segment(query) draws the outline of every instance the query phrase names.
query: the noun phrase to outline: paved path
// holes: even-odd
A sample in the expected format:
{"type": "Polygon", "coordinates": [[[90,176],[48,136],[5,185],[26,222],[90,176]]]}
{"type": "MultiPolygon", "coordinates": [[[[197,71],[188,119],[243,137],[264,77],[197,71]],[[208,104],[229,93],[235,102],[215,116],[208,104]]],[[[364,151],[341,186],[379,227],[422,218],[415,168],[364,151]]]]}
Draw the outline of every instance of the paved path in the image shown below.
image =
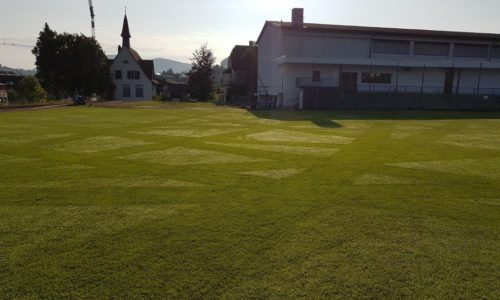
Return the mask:
{"type": "Polygon", "coordinates": [[[45,109],[58,108],[67,107],[70,105],[68,104],[54,104],[56,105],[51,105],[37,106],[29,107],[31,106],[25,107],[20,106],[18,107],[0,107],[0,112],[8,112],[23,111],[36,110],[45,109]]]}

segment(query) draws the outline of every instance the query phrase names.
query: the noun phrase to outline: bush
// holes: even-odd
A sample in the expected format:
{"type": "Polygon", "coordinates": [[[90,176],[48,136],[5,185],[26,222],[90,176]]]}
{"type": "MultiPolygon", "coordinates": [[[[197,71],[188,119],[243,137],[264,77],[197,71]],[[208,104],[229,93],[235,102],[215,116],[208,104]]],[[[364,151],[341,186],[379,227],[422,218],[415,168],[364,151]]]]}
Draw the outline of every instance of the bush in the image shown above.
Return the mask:
{"type": "Polygon", "coordinates": [[[39,82],[35,77],[31,76],[27,76],[20,81],[18,87],[18,91],[21,98],[31,103],[35,102],[39,102],[48,98],[48,94],[42,87],[39,82]]]}
{"type": "Polygon", "coordinates": [[[8,90],[8,99],[10,103],[13,103],[20,102],[22,99],[18,92],[14,90],[8,90]]]}

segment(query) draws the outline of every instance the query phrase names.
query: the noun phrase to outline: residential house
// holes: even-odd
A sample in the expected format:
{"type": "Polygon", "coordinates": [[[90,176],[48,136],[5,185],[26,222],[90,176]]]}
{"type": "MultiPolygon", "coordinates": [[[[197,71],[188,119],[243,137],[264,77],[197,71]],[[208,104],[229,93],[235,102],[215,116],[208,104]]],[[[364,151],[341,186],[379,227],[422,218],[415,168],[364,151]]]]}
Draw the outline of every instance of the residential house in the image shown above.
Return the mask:
{"type": "Polygon", "coordinates": [[[231,101],[239,97],[252,97],[255,95],[257,86],[257,47],[254,42],[250,42],[248,46],[238,45],[234,47],[228,59],[228,68],[225,70],[223,75],[226,100],[231,101]]]}
{"type": "Polygon", "coordinates": [[[457,32],[388,28],[332,25],[304,23],[304,9],[293,9],[292,22],[266,21],[257,41],[258,49],[258,88],[259,102],[276,101],[279,108],[312,109],[334,108],[343,109],[366,108],[395,109],[500,109],[500,34],[457,32]]]}

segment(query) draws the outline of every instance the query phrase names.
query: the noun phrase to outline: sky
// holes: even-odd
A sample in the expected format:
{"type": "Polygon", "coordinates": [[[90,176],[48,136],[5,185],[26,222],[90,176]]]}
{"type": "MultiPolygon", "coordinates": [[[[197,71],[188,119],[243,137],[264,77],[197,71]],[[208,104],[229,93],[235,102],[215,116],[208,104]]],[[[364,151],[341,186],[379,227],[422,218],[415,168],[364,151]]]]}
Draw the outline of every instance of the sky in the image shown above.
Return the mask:
{"type": "MultiPolygon", "coordinates": [[[[126,5],[132,39],[131,46],[139,52],[144,59],[165,58],[188,62],[194,50],[205,43],[214,51],[218,62],[228,56],[235,44],[247,44],[251,40],[256,40],[266,20],[287,21],[291,20],[291,9],[295,7],[305,8],[305,22],[314,23],[426,29],[478,32],[500,33],[500,19],[497,14],[500,9],[500,0],[385,0],[381,1],[367,0],[93,0],[96,17],[96,37],[107,55],[115,55],[121,40],[120,36],[126,5]]],[[[1,13],[0,22],[0,43],[14,43],[33,46],[46,21],[52,29],[61,32],[91,34],[88,0],[0,0],[1,13]]],[[[30,48],[25,48],[0,45],[0,64],[18,68],[34,68],[35,59],[30,48]]]]}

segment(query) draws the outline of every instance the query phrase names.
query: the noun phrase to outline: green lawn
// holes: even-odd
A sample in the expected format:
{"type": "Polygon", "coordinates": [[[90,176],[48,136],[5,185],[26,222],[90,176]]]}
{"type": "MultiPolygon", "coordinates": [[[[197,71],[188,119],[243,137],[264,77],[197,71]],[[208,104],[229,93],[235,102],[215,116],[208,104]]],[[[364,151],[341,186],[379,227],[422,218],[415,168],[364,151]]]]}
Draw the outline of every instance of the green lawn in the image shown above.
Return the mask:
{"type": "Polygon", "coordinates": [[[500,113],[404,112],[249,112],[237,109],[182,105],[180,109],[74,108],[0,113],[0,298],[276,298],[333,298],[500,299],[500,113]]]}

